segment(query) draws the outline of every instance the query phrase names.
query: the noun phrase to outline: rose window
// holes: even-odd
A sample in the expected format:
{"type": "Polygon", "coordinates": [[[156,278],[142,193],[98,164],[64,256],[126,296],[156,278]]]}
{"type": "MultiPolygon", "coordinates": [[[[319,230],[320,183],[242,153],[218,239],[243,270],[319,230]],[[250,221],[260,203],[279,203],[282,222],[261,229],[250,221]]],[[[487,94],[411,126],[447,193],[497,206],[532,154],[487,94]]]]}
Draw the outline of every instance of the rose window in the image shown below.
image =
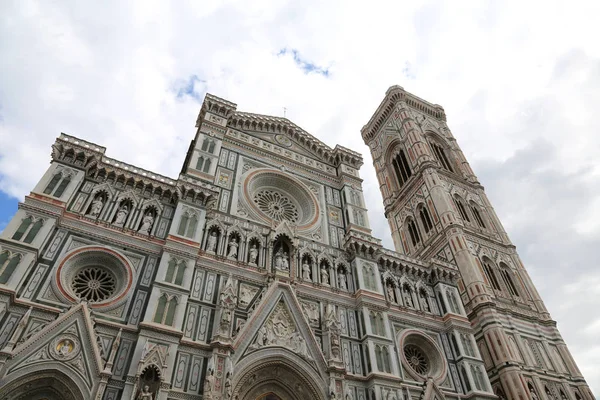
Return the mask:
{"type": "Polygon", "coordinates": [[[409,344],[404,347],[404,354],[407,361],[410,367],[417,373],[422,375],[426,375],[429,369],[429,363],[428,359],[421,349],[414,345],[409,344]]]}
{"type": "Polygon", "coordinates": [[[94,266],[84,268],[78,271],[71,284],[72,290],[79,298],[84,299],[92,303],[101,302],[109,298],[115,293],[116,287],[116,280],[113,274],[104,268],[94,266]]]}
{"type": "Polygon", "coordinates": [[[280,222],[284,220],[297,223],[299,219],[299,212],[297,206],[286,196],[278,192],[270,190],[264,190],[257,192],[254,196],[254,200],[260,210],[273,219],[280,222]]]}

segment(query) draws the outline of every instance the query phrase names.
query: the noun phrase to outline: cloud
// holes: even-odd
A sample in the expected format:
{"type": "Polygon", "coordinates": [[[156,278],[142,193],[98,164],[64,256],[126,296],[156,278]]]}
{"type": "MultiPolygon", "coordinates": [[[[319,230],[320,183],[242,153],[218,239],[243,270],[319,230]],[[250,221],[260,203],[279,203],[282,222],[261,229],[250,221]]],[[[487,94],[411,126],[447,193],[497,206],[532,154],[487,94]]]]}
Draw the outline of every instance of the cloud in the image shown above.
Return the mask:
{"type": "Polygon", "coordinates": [[[390,85],[399,84],[420,97],[445,106],[448,123],[492,201],[588,382],[597,391],[600,387],[598,350],[592,353],[593,337],[582,333],[589,322],[600,319],[598,292],[583,289],[598,276],[593,265],[599,243],[600,159],[599,120],[595,117],[600,103],[600,52],[596,42],[598,2],[582,1],[575,6],[560,2],[476,2],[457,4],[442,1],[357,3],[277,0],[178,2],[87,3],[26,0],[0,3],[0,192],[22,200],[48,167],[50,146],[61,131],[106,146],[108,156],[176,178],[192,138],[200,101],[207,91],[237,103],[240,110],[282,116],[285,106],[287,117],[331,146],[338,144],[364,153],[365,165],[361,171],[373,233],[392,247],[372,162],[359,134],[390,85]]]}

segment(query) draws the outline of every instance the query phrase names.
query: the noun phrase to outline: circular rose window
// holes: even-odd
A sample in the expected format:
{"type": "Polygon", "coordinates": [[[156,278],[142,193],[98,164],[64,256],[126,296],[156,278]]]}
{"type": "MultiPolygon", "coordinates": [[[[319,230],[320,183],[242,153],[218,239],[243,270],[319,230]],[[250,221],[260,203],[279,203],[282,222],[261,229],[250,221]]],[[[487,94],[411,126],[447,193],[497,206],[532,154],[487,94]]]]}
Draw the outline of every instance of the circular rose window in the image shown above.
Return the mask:
{"type": "Polygon", "coordinates": [[[77,249],[67,254],[58,267],[53,286],[65,301],[75,303],[83,300],[88,302],[93,308],[107,307],[111,309],[126,301],[126,294],[132,285],[133,277],[132,270],[127,259],[120,254],[111,249],[98,246],[85,246],[77,249]]]}
{"type": "Polygon", "coordinates": [[[95,266],[93,267],[87,267],[79,271],[74,278],[71,285],[73,290],[81,299],[85,299],[90,302],[98,302],[103,301],[111,297],[114,293],[116,289],[115,275],[110,271],[101,267],[95,266]]]}
{"type": "Polygon", "coordinates": [[[307,186],[287,173],[280,171],[265,169],[251,171],[243,181],[243,188],[244,194],[243,199],[249,216],[259,221],[270,224],[274,222],[278,223],[284,221],[294,224],[300,229],[310,229],[315,226],[319,216],[319,210],[317,199],[307,186]]]}
{"type": "Polygon", "coordinates": [[[402,332],[399,338],[400,348],[402,348],[401,359],[406,371],[409,375],[418,380],[424,380],[431,376],[438,384],[442,382],[446,375],[447,369],[445,359],[439,347],[435,341],[423,332],[413,329],[409,329],[402,332]]]}

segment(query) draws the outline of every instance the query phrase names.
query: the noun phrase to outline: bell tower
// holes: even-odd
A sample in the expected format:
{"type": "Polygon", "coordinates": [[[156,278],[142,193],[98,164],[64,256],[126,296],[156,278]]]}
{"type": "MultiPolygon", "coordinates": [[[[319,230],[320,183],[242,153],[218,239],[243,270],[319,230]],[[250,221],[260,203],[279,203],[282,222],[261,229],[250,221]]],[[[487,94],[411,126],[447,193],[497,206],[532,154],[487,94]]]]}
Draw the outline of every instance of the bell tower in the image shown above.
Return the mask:
{"type": "Polygon", "coordinates": [[[553,392],[558,399],[563,392],[579,391],[583,398],[593,398],[547,310],[479,182],[447,125],[444,109],[409,93],[399,86],[392,86],[370,120],[361,130],[363,140],[370,148],[383,199],[386,217],[390,226],[396,251],[423,262],[437,260],[454,265],[460,272],[459,291],[469,319],[477,334],[477,344],[496,394],[501,398],[519,399],[540,398],[541,393],[553,392]],[[553,379],[548,379],[548,371],[552,371],[553,379]]]}

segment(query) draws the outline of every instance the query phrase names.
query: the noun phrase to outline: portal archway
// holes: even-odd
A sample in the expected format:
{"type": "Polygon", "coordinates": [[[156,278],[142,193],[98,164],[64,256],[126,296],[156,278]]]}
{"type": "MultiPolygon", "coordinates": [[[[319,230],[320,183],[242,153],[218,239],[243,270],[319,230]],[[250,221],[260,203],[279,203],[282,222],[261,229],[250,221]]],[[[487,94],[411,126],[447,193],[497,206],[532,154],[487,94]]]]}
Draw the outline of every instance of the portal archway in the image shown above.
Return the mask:
{"type": "MultiPolygon", "coordinates": [[[[296,362],[288,357],[272,355],[265,357],[251,357],[255,360],[249,364],[247,358],[236,366],[238,370],[232,398],[237,398],[241,400],[304,400],[309,399],[326,400],[327,383],[315,370],[307,368],[302,362],[296,362]]],[[[271,348],[268,352],[287,352],[283,349],[275,349],[271,348]]],[[[251,356],[259,356],[255,353],[251,356]]]]}
{"type": "Polygon", "coordinates": [[[0,400],[84,400],[85,398],[73,380],[71,380],[65,373],[50,370],[48,371],[32,373],[14,380],[4,386],[0,391],[0,400]]]}

